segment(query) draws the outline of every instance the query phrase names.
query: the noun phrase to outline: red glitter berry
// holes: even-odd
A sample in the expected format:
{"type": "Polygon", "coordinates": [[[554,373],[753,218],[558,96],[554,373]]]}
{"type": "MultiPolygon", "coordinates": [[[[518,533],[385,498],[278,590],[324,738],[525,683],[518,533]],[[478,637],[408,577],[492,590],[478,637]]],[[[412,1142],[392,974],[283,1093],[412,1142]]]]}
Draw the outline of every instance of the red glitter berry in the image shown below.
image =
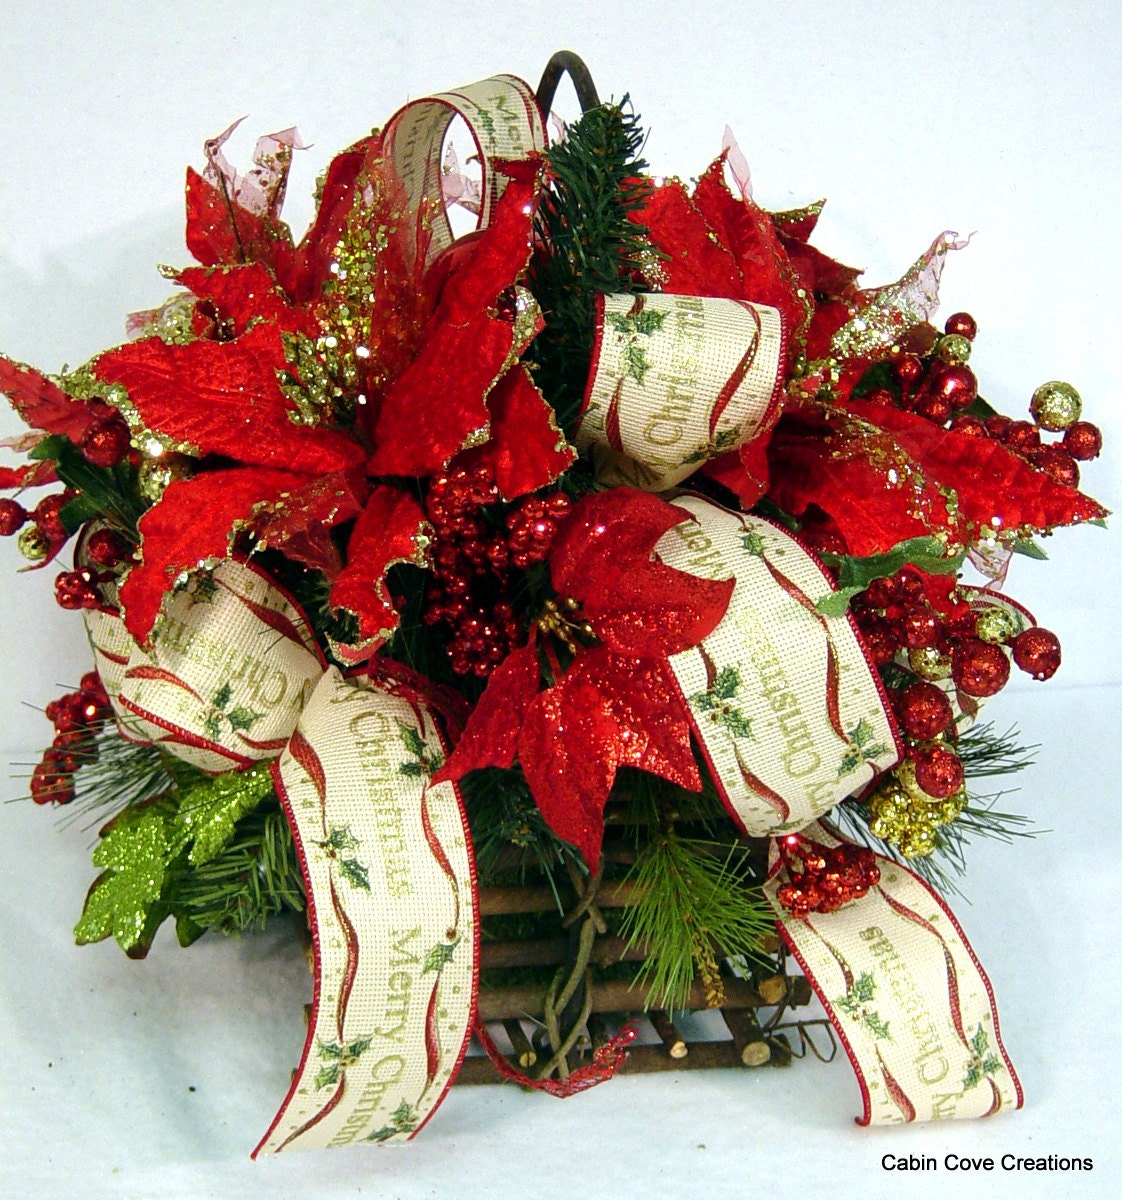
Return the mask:
{"type": "Polygon", "coordinates": [[[91,533],[85,541],[85,551],[91,561],[100,566],[115,567],[130,556],[130,550],[126,540],[110,528],[100,528],[91,533]]]}
{"type": "Polygon", "coordinates": [[[985,642],[975,637],[965,637],[952,650],[952,679],[960,690],[974,697],[989,697],[1001,690],[1008,680],[1010,672],[1009,659],[1000,646],[985,642]]]}
{"type": "Polygon", "coordinates": [[[897,602],[899,595],[899,590],[895,580],[891,577],[881,577],[871,581],[865,590],[864,597],[870,607],[878,609],[883,609],[897,602]]]}
{"type": "Polygon", "coordinates": [[[936,391],[923,390],[917,398],[914,407],[915,413],[939,425],[945,424],[951,416],[952,408],[948,400],[936,391]]]}
{"type": "Polygon", "coordinates": [[[79,447],[83,455],[92,465],[108,469],[120,463],[129,453],[131,436],[127,425],[119,413],[114,412],[93,422],[86,429],[79,442],[79,447]]]}
{"type": "Polygon", "coordinates": [[[946,333],[961,336],[973,341],[977,333],[977,324],[975,320],[968,312],[956,312],[946,319],[944,328],[946,333]]]}
{"type": "Polygon", "coordinates": [[[964,768],[958,755],[945,746],[936,745],[919,749],[913,756],[913,761],[916,783],[929,795],[941,799],[952,795],[960,789],[964,782],[964,768]]]}
{"type": "Polygon", "coordinates": [[[898,379],[905,387],[915,384],[924,374],[923,362],[917,357],[910,355],[898,360],[895,364],[895,372],[898,379]]]}
{"type": "Polygon", "coordinates": [[[988,434],[992,437],[1000,440],[1003,436],[1006,430],[1012,423],[1012,419],[1005,415],[999,413],[986,418],[985,425],[988,434]]]}
{"type": "Polygon", "coordinates": [[[68,535],[60,519],[60,511],[71,498],[67,491],[46,496],[39,502],[32,514],[35,523],[42,534],[50,543],[64,542],[68,535]]]}
{"type": "Polygon", "coordinates": [[[977,379],[972,369],[964,364],[951,364],[943,367],[932,380],[930,389],[933,395],[944,401],[950,409],[957,412],[969,406],[977,396],[977,379]]]}
{"type": "Polygon", "coordinates": [[[1003,432],[1002,440],[1006,446],[1018,453],[1027,456],[1033,452],[1041,446],[1040,429],[1032,422],[1015,420],[1010,423],[1003,432]]]}
{"type": "Polygon", "coordinates": [[[26,522],[28,518],[28,513],[20,503],[10,498],[0,498],[0,536],[11,536],[18,532],[26,522]]]}
{"type": "Polygon", "coordinates": [[[1078,487],[1080,475],[1078,464],[1068,451],[1060,443],[1042,446],[1030,455],[1030,460],[1034,466],[1043,471],[1058,484],[1074,488],[1078,487]]]}
{"type": "Polygon", "coordinates": [[[1061,650],[1058,638],[1051,631],[1038,627],[1033,627],[1021,633],[1011,643],[1014,661],[1019,668],[1038,680],[1045,680],[1054,675],[1061,663],[1061,650]]]}
{"type": "Polygon", "coordinates": [[[901,615],[898,622],[905,646],[909,649],[923,649],[933,647],[939,643],[942,632],[942,624],[937,613],[926,603],[908,606],[901,615]]]}
{"type": "Polygon", "coordinates": [[[968,436],[981,437],[989,436],[986,425],[981,419],[961,412],[953,418],[950,425],[951,430],[968,436]]]}
{"type": "Polygon", "coordinates": [[[1091,422],[1076,421],[1065,431],[1062,442],[1063,447],[1076,461],[1089,461],[1097,457],[1102,448],[1103,438],[1100,429],[1091,422]]]}
{"type": "Polygon", "coordinates": [[[953,721],[953,710],[949,699],[943,690],[931,682],[918,681],[905,688],[894,696],[894,707],[901,727],[908,736],[920,740],[928,740],[944,732],[953,721]]]}

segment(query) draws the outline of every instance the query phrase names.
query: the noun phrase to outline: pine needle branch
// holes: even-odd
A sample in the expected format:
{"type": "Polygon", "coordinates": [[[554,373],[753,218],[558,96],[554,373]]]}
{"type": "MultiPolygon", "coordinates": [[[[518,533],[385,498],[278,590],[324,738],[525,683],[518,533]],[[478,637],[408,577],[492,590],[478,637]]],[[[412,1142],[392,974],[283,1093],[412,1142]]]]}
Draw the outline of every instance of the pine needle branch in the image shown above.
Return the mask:
{"type": "Polygon", "coordinates": [[[641,177],[648,164],[640,157],[644,134],[626,96],[619,105],[606,104],[588,111],[569,130],[567,138],[550,149],[547,156],[552,178],[536,217],[536,232],[550,252],[534,256],[528,283],[541,308],[546,325],[526,355],[537,367],[537,382],[556,411],[562,428],[569,435],[579,413],[592,355],[596,293],[632,292],[654,255],[643,228],[629,218],[643,206],[650,187],[641,177]]]}

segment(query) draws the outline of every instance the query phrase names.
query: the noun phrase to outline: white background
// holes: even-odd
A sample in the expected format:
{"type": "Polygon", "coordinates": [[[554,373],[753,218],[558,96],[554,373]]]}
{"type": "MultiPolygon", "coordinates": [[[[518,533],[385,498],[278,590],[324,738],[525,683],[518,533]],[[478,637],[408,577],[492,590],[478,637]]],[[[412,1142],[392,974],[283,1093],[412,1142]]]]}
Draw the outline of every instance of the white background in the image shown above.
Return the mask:
{"type": "MultiPolygon", "coordinates": [[[[658,3],[280,3],[5,3],[0,6],[0,349],[49,371],[121,341],[125,313],[160,303],[168,290],[155,265],[182,264],[183,167],[202,164],[201,143],[237,117],[248,117],[226,152],[246,166],[256,135],[297,124],[310,149],[296,158],[286,213],[298,234],[310,220],[312,182],[331,156],[411,99],[504,70],[535,81],[552,50],[571,47],[586,57],[604,97],[630,93],[650,132],[647,154],[656,173],[698,175],[717,152],[727,122],[751,163],[757,200],[774,209],[829,198],[814,242],[880,283],[896,278],[943,228],[977,236],[946,265],[943,312],[969,309],[980,323],[973,363],[990,402],[1020,418],[1035,385],[1051,377],[1073,381],[1108,439],[1105,457],[1083,469],[1086,490],[1117,509],[1120,489],[1119,294],[1120,13],[1114,3],[658,3]]],[[[961,1186],[969,1195],[1112,1195],[1120,1175],[1107,1080],[1119,1068],[1114,1008],[1122,983],[1110,920],[1119,910],[1116,827],[1120,684],[1118,534],[1082,528],[1049,539],[1050,564],[1016,561],[1008,590],[1062,638],[1065,665],[1046,687],[1019,677],[990,710],[1043,748],[1012,805],[1052,831],[1023,846],[980,846],[958,912],[996,986],[1007,1044],[1029,1096],[1025,1112],[974,1125],[866,1132],[851,1125],[859,1094],[846,1066],[621,1080],[565,1103],[504,1089],[457,1089],[417,1142],[400,1151],[355,1150],[248,1163],[300,1053],[307,971],[282,933],[235,943],[208,939],[183,953],[165,931],[146,964],[129,963],[112,945],[74,949],[68,935],[91,877],[88,831],[55,829],[51,815],[16,803],[0,810],[0,1195],[16,1197],[562,1196],[689,1196],[832,1189],[839,1195],[921,1197],[961,1186]],[[944,1169],[944,1153],[1091,1156],[1090,1176],[987,1173],[971,1182],[944,1169]],[[938,1156],[936,1173],[885,1173],[882,1154],[938,1156]]],[[[0,544],[0,684],[4,756],[27,763],[50,734],[40,707],[88,666],[79,620],[53,606],[50,571],[20,575],[12,542],[0,544]]],[[[5,412],[0,435],[20,430],[5,412]]]]}

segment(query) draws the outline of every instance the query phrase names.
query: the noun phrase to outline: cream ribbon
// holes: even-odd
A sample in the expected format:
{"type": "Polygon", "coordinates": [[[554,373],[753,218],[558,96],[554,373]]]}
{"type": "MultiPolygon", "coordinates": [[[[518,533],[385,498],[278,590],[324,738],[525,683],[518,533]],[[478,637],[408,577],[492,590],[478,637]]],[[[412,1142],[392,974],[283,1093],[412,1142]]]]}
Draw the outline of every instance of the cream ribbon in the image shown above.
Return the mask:
{"type": "MultiPolygon", "coordinates": [[[[821,565],[786,531],[762,519],[725,510],[702,497],[683,495],[674,500],[695,518],[664,535],[655,552],[668,566],[709,578],[736,578],[726,617],[703,643],[670,659],[715,782],[729,812],[750,835],[778,837],[795,830],[827,847],[840,840],[816,820],[899,760],[899,745],[876,670],[868,659],[849,617],[825,617],[814,605],[833,588],[821,565]]],[[[861,1123],[888,1123],[988,1115],[1023,1103],[1019,1083],[999,1038],[996,1009],[988,980],[950,910],[927,884],[892,860],[878,856],[882,880],[865,896],[831,913],[795,919],[776,899],[777,888],[788,878],[773,845],[773,871],[764,889],[782,934],[813,985],[853,1064],[865,1101],[861,1123]]]]}
{"type": "Polygon", "coordinates": [[[579,449],[591,459],[599,481],[610,486],[627,485],[654,491],[664,490],[686,478],[708,459],[734,449],[766,431],[779,416],[785,333],[779,311],[744,301],[655,293],[606,295],[601,298],[592,366],[576,441],[579,449]]]}
{"type": "Polygon", "coordinates": [[[161,747],[203,769],[218,773],[269,757],[304,875],[313,948],[314,998],[303,1055],[291,1090],[256,1153],[410,1138],[439,1106],[470,1039],[478,960],[474,874],[466,819],[454,784],[428,785],[445,751],[433,718],[421,698],[402,687],[393,691],[325,667],[300,608],[252,566],[229,560],[200,573],[169,600],[149,652],[135,645],[118,616],[103,610],[85,614],[99,671],[125,737],[161,747]]]}

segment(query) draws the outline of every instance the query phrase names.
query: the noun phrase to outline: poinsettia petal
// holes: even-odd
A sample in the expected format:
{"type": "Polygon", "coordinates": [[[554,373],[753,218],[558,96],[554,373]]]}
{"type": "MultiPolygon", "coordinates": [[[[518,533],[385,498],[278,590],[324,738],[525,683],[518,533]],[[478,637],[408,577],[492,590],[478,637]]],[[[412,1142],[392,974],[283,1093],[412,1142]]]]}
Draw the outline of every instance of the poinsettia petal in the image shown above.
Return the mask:
{"type": "Polygon", "coordinates": [[[193,169],[188,168],[186,188],[187,206],[186,245],[193,257],[205,267],[260,262],[267,264],[279,278],[290,272],[293,255],[290,232],[285,224],[268,216],[253,213],[234,202],[228,202],[221,190],[193,169]]]}
{"type": "Polygon", "coordinates": [[[72,441],[77,442],[95,417],[88,402],[71,397],[49,379],[33,368],[0,355],[0,392],[7,395],[14,409],[30,428],[68,437],[72,441]]]}
{"type": "Polygon", "coordinates": [[[347,548],[347,564],[333,582],[328,602],[335,612],[346,612],[358,619],[358,636],[352,644],[331,643],[337,654],[351,664],[363,662],[392,635],[400,620],[387,586],[386,573],[397,562],[425,566],[429,528],[424,511],[416,497],[393,486],[382,485],[375,488],[357,521],[347,548]]]}
{"type": "Polygon", "coordinates": [[[425,341],[411,364],[389,390],[377,418],[374,453],[368,466],[372,474],[426,476],[442,469],[456,453],[487,438],[490,418],[486,396],[533,330],[493,312],[500,295],[514,284],[525,269],[531,253],[533,216],[540,186],[540,167],[535,160],[510,165],[511,180],[494,211],[491,223],[475,243],[473,252],[444,281],[439,303],[426,331],[425,341]]]}
{"type": "Polygon", "coordinates": [[[125,386],[129,400],[145,427],[189,446],[198,454],[220,454],[247,464],[291,469],[310,474],[328,473],[360,464],[366,456],[349,436],[334,430],[296,426],[288,417],[293,410],[279,387],[277,372],[287,367],[280,329],[262,322],[231,342],[200,341],[172,346],[153,336],[112,350],[95,359],[94,372],[101,381],[125,386]]]}
{"type": "Polygon", "coordinates": [[[133,568],[118,592],[127,629],[137,641],[146,644],[159,613],[163,599],[180,576],[210,560],[227,558],[236,533],[248,524],[256,504],[278,502],[285,494],[307,482],[303,477],[290,472],[252,468],[208,472],[169,484],[158,503],[140,518],[142,562],[133,568]]]}
{"type": "Polygon", "coordinates": [[[735,260],[740,273],[740,297],[776,308],[783,314],[786,329],[797,332],[808,322],[810,302],[799,297],[800,282],[768,214],[748,198],[738,198],[731,193],[725,180],[723,160],[717,159],[703,175],[696,186],[693,199],[697,209],[735,260]]]}
{"type": "Polygon", "coordinates": [[[1108,513],[1101,505],[1072,487],[1062,485],[995,439],[974,437],[938,426],[919,416],[888,405],[854,400],[849,406],[854,413],[889,431],[901,447],[945,487],[956,490],[960,512],[976,526],[1006,531],[1021,531],[1027,535],[1082,521],[1104,518],[1108,513]]]}
{"type": "Polygon", "coordinates": [[[540,670],[536,645],[532,641],[528,645],[514,649],[492,674],[482,695],[468,719],[463,733],[445,764],[434,778],[434,783],[459,779],[468,772],[487,767],[510,768],[517,754],[521,729],[527,710],[539,691],[540,670]]]}
{"type": "Polygon", "coordinates": [[[734,494],[745,512],[752,507],[767,493],[769,476],[767,450],[771,434],[771,429],[766,434],[751,440],[740,447],[708,461],[701,469],[701,473],[725,487],[734,494]]]}
{"type": "Polygon", "coordinates": [[[768,446],[770,470],[769,498],[787,513],[800,518],[814,504],[832,518],[852,554],[859,557],[883,553],[905,539],[945,533],[956,546],[968,541],[968,530],[935,480],[897,444],[892,435],[854,422],[829,424],[809,418],[783,416],[768,446]]]}
{"type": "Polygon", "coordinates": [[[488,395],[487,404],[490,416],[491,437],[487,445],[469,453],[473,461],[477,458],[491,466],[497,487],[504,498],[510,500],[548,486],[561,476],[577,458],[576,451],[570,446],[556,422],[555,413],[522,365],[517,365],[505,374],[488,395]]]}
{"type": "Polygon", "coordinates": [[[701,790],[701,779],[691,748],[691,728],[687,712],[674,676],[665,660],[618,655],[605,646],[595,646],[579,653],[564,678],[567,685],[586,682],[597,689],[621,730],[619,765],[637,767],[694,791],[701,790]]]}
{"type": "Polygon", "coordinates": [[[559,837],[577,847],[593,874],[597,872],[603,835],[603,812],[622,756],[623,734],[607,702],[595,687],[583,682],[563,683],[538,695],[530,704],[521,729],[518,754],[528,786],[547,824],[559,837]]]}
{"type": "Polygon", "coordinates": [[[689,514],[652,494],[631,488],[617,488],[584,497],[563,525],[550,554],[551,579],[558,594],[579,601],[598,638],[617,652],[642,657],[664,657],[697,644],[720,623],[732,594],[733,580],[714,581],[673,569],[651,558],[654,547],[664,533],[692,519],[689,514]]]}
{"type": "Polygon", "coordinates": [[[342,560],[331,534],[333,527],[359,516],[370,490],[360,467],[307,480],[278,503],[263,503],[256,506],[251,528],[256,542],[260,547],[281,551],[289,558],[320,571],[330,580],[334,579],[342,568],[342,560]]]}
{"type": "Polygon", "coordinates": [[[332,276],[331,265],[336,256],[336,249],[354,201],[356,187],[365,162],[380,149],[381,141],[376,135],[362,140],[333,158],[325,173],[315,220],[299,244],[290,276],[280,281],[295,303],[305,303],[319,296],[324,285],[332,276]]]}
{"type": "Polygon", "coordinates": [[[175,279],[197,297],[211,304],[218,319],[229,323],[234,337],[241,336],[253,321],[266,321],[286,331],[311,332],[314,326],[308,314],[291,306],[269,271],[260,262],[247,265],[207,268],[188,268],[179,272],[175,279]]]}
{"type": "Polygon", "coordinates": [[[744,299],[741,275],[735,259],[728,249],[719,243],[710,225],[691,199],[681,181],[671,180],[651,190],[649,202],[634,214],[633,220],[646,227],[652,243],[668,257],[661,262],[664,290],[671,293],[744,299]]]}

